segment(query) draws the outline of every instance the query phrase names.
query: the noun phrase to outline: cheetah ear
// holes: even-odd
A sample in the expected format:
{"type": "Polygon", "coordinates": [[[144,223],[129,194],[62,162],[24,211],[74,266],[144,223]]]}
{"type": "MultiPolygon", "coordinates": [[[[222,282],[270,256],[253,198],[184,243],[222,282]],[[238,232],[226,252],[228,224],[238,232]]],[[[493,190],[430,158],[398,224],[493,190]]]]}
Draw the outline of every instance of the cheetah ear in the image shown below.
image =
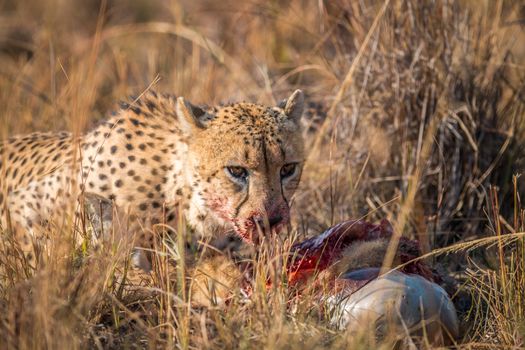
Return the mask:
{"type": "Polygon", "coordinates": [[[180,124],[181,129],[185,132],[189,134],[193,133],[199,130],[203,130],[207,128],[209,122],[213,117],[203,109],[190,103],[182,97],[177,97],[176,110],[180,124]]]}
{"type": "Polygon", "coordinates": [[[279,105],[280,108],[283,108],[285,114],[291,119],[296,122],[298,122],[303,114],[304,106],[304,95],[302,91],[298,89],[294,91],[294,93],[287,99],[282,101],[279,105]]]}

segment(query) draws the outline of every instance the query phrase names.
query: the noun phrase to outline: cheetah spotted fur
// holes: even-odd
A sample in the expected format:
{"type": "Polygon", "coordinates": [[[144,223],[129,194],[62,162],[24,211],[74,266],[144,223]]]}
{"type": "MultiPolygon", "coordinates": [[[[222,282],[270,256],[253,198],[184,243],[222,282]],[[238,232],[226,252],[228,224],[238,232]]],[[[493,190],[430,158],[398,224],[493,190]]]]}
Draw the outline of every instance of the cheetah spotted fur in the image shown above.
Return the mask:
{"type": "Polygon", "coordinates": [[[236,103],[209,108],[198,107],[181,97],[148,92],[130,104],[122,104],[119,110],[86,134],[76,137],[69,133],[35,133],[25,136],[14,137],[0,144],[0,222],[2,233],[13,227],[23,251],[31,256],[38,245],[42,225],[51,218],[58,216],[67,204],[75,201],[83,193],[90,193],[112,200],[116,206],[132,214],[137,225],[131,226],[128,233],[140,235],[138,247],[149,247],[152,240],[151,230],[145,229],[162,222],[175,227],[181,214],[197,236],[209,236],[232,231],[247,241],[257,244],[263,231],[270,229],[278,232],[289,223],[290,200],[300,181],[304,154],[300,119],[303,111],[304,100],[302,91],[298,90],[277,106],[270,107],[251,103],[236,103]]]}

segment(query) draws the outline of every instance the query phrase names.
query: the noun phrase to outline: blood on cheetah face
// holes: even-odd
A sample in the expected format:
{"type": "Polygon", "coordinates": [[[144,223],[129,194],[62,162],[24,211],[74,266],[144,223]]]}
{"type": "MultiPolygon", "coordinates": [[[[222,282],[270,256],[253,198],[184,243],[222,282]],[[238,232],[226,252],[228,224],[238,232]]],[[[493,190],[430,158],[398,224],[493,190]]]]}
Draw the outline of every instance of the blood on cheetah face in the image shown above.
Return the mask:
{"type": "Polygon", "coordinates": [[[232,229],[245,240],[254,243],[260,242],[260,233],[281,231],[290,221],[290,200],[299,183],[304,160],[304,147],[301,133],[300,120],[303,110],[304,99],[301,91],[297,90],[288,99],[281,102],[278,106],[270,107],[248,103],[237,103],[208,110],[201,109],[180,98],[177,102],[177,110],[183,131],[188,139],[187,170],[191,172],[192,190],[204,207],[207,215],[211,215],[215,221],[228,228],[232,229]]]}

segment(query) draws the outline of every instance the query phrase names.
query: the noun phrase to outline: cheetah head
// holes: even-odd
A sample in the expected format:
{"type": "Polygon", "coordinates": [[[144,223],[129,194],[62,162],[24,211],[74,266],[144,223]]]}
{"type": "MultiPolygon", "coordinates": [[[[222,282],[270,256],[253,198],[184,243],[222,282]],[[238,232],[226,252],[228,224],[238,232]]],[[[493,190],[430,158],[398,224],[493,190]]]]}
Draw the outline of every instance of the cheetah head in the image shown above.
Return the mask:
{"type": "Polygon", "coordinates": [[[198,219],[189,219],[212,222],[227,230],[233,230],[245,240],[252,243],[260,242],[262,234],[281,231],[289,223],[291,198],[299,184],[304,160],[304,148],[300,123],[304,102],[303,93],[298,89],[287,99],[282,101],[278,106],[270,107],[249,103],[237,103],[206,110],[193,105],[182,98],[177,99],[177,112],[188,149],[186,170],[191,183],[193,204],[197,203],[201,214],[198,219]]]}

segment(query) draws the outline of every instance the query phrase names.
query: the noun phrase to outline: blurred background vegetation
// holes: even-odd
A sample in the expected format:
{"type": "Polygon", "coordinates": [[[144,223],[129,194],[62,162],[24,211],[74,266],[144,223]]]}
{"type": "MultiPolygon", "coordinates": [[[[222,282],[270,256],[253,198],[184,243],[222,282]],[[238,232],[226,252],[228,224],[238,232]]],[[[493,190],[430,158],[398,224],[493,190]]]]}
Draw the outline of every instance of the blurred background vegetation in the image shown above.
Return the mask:
{"type": "MultiPolygon", "coordinates": [[[[389,217],[404,234],[419,239],[425,252],[482,237],[521,231],[523,219],[519,200],[525,192],[524,177],[512,177],[525,171],[525,2],[517,0],[337,0],[247,1],[133,0],[70,1],[64,0],[0,0],[0,138],[40,130],[83,132],[116,107],[116,103],[149,88],[184,96],[195,103],[212,104],[241,100],[274,103],[298,87],[304,91],[309,105],[305,118],[305,138],[310,152],[302,186],[293,203],[295,226],[300,235],[315,234],[344,219],[365,217],[371,221],[389,217]]],[[[474,310],[465,308],[469,321],[464,342],[520,346],[524,288],[500,284],[502,262],[510,265],[516,246],[508,246],[503,261],[494,248],[437,256],[434,263],[476,295],[485,295],[477,289],[489,271],[499,271],[494,281],[484,286],[495,295],[474,301],[474,310]],[[519,303],[515,310],[499,309],[498,305],[519,303]],[[512,290],[502,300],[496,291],[500,288],[512,290]]],[[[239,347],[266,344],[264,340],[240,337],[231,343],[239,347]]],[[[79,333],[94,338],[89,318],[83,310],[88,326],[79,333]]],[[[226,340],[221,338],[209,346],[224,346],[226,340]]],[[[3,288],[4,302],[9,303],[8,289],[3,288]]],[[[289,341],[300,343],[291,331],[289,341]]]]}

